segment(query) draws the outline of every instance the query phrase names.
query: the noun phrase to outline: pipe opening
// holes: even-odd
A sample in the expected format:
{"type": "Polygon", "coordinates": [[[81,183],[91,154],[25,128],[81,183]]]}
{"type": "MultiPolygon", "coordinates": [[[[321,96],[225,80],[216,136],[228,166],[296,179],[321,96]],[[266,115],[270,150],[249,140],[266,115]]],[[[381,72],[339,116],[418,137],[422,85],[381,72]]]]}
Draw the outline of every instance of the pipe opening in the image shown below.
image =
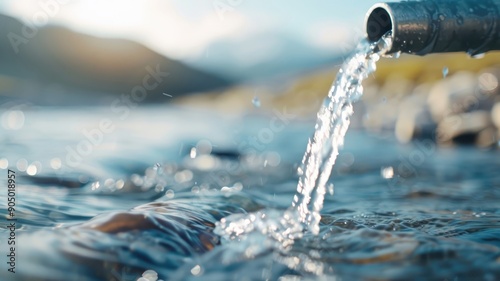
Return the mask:
{"type": "Polygon", "coordinates": [[[392,30],[393,26],[390,14],[385,8],[378,7],[373,10],[369,16],[366,23],[366,29],[367,35],[369,40],[373,42],[379,40],[383,35],[392,30]]]}

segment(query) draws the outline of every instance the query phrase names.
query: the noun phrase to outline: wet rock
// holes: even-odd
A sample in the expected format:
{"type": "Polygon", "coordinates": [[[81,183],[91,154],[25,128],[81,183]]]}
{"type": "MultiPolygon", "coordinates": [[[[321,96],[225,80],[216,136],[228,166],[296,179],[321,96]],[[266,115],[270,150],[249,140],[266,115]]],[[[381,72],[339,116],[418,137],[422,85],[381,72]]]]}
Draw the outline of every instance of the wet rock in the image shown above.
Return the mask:
{"type": "Polygon", "coordinates": [[[438,123],[437,131],[436,133],[437,141],[444,144],[450,144],[454,143],[459,144],[476,144],[478,139],[478,135],[484,130],[491,128],[492,124],[491,125],[490,113],[487,111],[476,111],[474,112],[457,114],[446,117],[438,123]]]}
{"type": "Polygon", "coordinates": [[[477,136],[476,141],[476,145],[483,148],[492,147],[496,145],[498,139],[497,135],[497,131],[494,127],[490,127],[486,129],[481,131],[477,136]]]}
{"type": "Polygon", "coordinates": [[[491,113],[492,120],[496,128],[500,129],[500,103],[496,103],[493,107],[491,113]]]}
{"type": "Polygon", "coordinates": [[[470,108],[471,104],[470,97],[473,96],[477,83],[477,79],[475,75],[469,72],[460,72],[438,82],[431,88],[428,99],[429,108],[433,118],[436,122],[440,122],[443,119],[451,115],[465,112],[470,108]]]}
{"type": "Polygon", "coordinates": [[[426,104],[426,98],[425,93],[428,87],[424,86],[422,87],[417,87],[412,94],[403,100],[399,107],[399,112],[395,126],[395,134],[397,139],[402,143],[406,143],[416,138],[431,138],[435,128],[435,124],[433,120],[430,112],[426,104]]]}

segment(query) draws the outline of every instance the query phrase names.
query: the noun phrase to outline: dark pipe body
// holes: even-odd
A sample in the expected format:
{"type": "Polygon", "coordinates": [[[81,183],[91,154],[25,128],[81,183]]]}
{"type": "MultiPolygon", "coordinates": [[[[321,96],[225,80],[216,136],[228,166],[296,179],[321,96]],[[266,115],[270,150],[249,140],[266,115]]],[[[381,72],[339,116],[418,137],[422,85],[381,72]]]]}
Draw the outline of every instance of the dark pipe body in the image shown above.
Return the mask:
{"type": "Polygon", "coordinates": [[[467,52],[471,55],[477,55],[492,50],[500,50],[500,0],[426,0],[422,1],[412,1],[392,3],[380,3],[373,6],[366,15],[366,31],[369,41],[377,41],[387,32],[392,30],[393,45],[389,53],[401,52],[422,55],[432,53],[455,52],[467,52]]]}

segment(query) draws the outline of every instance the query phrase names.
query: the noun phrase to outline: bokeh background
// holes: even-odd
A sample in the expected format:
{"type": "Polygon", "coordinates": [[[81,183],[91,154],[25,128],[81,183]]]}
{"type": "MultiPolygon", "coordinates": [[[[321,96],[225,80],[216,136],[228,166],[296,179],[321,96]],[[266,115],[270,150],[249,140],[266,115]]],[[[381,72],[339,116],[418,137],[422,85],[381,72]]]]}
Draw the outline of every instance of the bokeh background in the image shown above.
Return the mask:
{"type": "MultiPolygon", "coordinates": [[[[283,108],[306,119],[313,119],[335,76],[339,66],[363,36],[364,13],[378,0],[351,1],[323,0],[313,2],[276,0],[266,1],[232,0],[194,1],[169,0],[131,1],[26,0],[22,1],[1,1],[0,6],[0,97],[3,130],[16,130],[22,127],[23,111],[40,106],[64,107],[79,106],[110,107],[117,98],[128,94],[151,72],[169,73],[136,104],[142,106],[166,104],[205,108],[227,114],[265,114],[277,108],[283,108]]],[[[353,127],[370,131],[383,136],[394,136],[403,143],[416,138],[430,138],[443,145],[468,144],[489,148],[499,146],[500,108],[498,93],[498,84],[500,56],[493,52],[476,59],[463,54],[432,55],[421,57],[403,55],[398,59],[382,59],[377,72],[365,82],[365,96],[356,106],[353,127]]]]}

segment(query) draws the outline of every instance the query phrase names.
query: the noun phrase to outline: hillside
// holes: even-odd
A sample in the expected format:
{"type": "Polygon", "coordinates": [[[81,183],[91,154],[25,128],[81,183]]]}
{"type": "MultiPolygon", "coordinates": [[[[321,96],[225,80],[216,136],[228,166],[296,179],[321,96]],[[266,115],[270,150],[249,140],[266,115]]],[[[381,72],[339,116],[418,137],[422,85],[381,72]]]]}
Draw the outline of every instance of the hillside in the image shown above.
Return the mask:
{"type": "Polygon", "coordinates": [[[45,104],[71,103],[72,100],[92,104],[97,102],[104,95],[117,95],[121,93],[130,93],[134,87],[142,84],[144,78],[152,72],[162,73],[161,76],[165,78],[149,92],[143,102],[147,103],[165,101],[164,92],[175,97],[191,93],[211,90],[226,87],[230,81],[206,72],[194,69],[179,62],[165,57],[133,41],[118,39],[99,38],[75,32],[62,27],[52,26],[39,28],[32,38],[25,36],[22,23],[11,17],[0,15],[0,36],[10,40],[0,40],[0,95],[32,102],[45,104]],[[58,88],[58,97],[64,97],[56,100],[51,93],[54,88],[58,88]],[[33,87],[38,90],[33,93],[33,87]]]}

